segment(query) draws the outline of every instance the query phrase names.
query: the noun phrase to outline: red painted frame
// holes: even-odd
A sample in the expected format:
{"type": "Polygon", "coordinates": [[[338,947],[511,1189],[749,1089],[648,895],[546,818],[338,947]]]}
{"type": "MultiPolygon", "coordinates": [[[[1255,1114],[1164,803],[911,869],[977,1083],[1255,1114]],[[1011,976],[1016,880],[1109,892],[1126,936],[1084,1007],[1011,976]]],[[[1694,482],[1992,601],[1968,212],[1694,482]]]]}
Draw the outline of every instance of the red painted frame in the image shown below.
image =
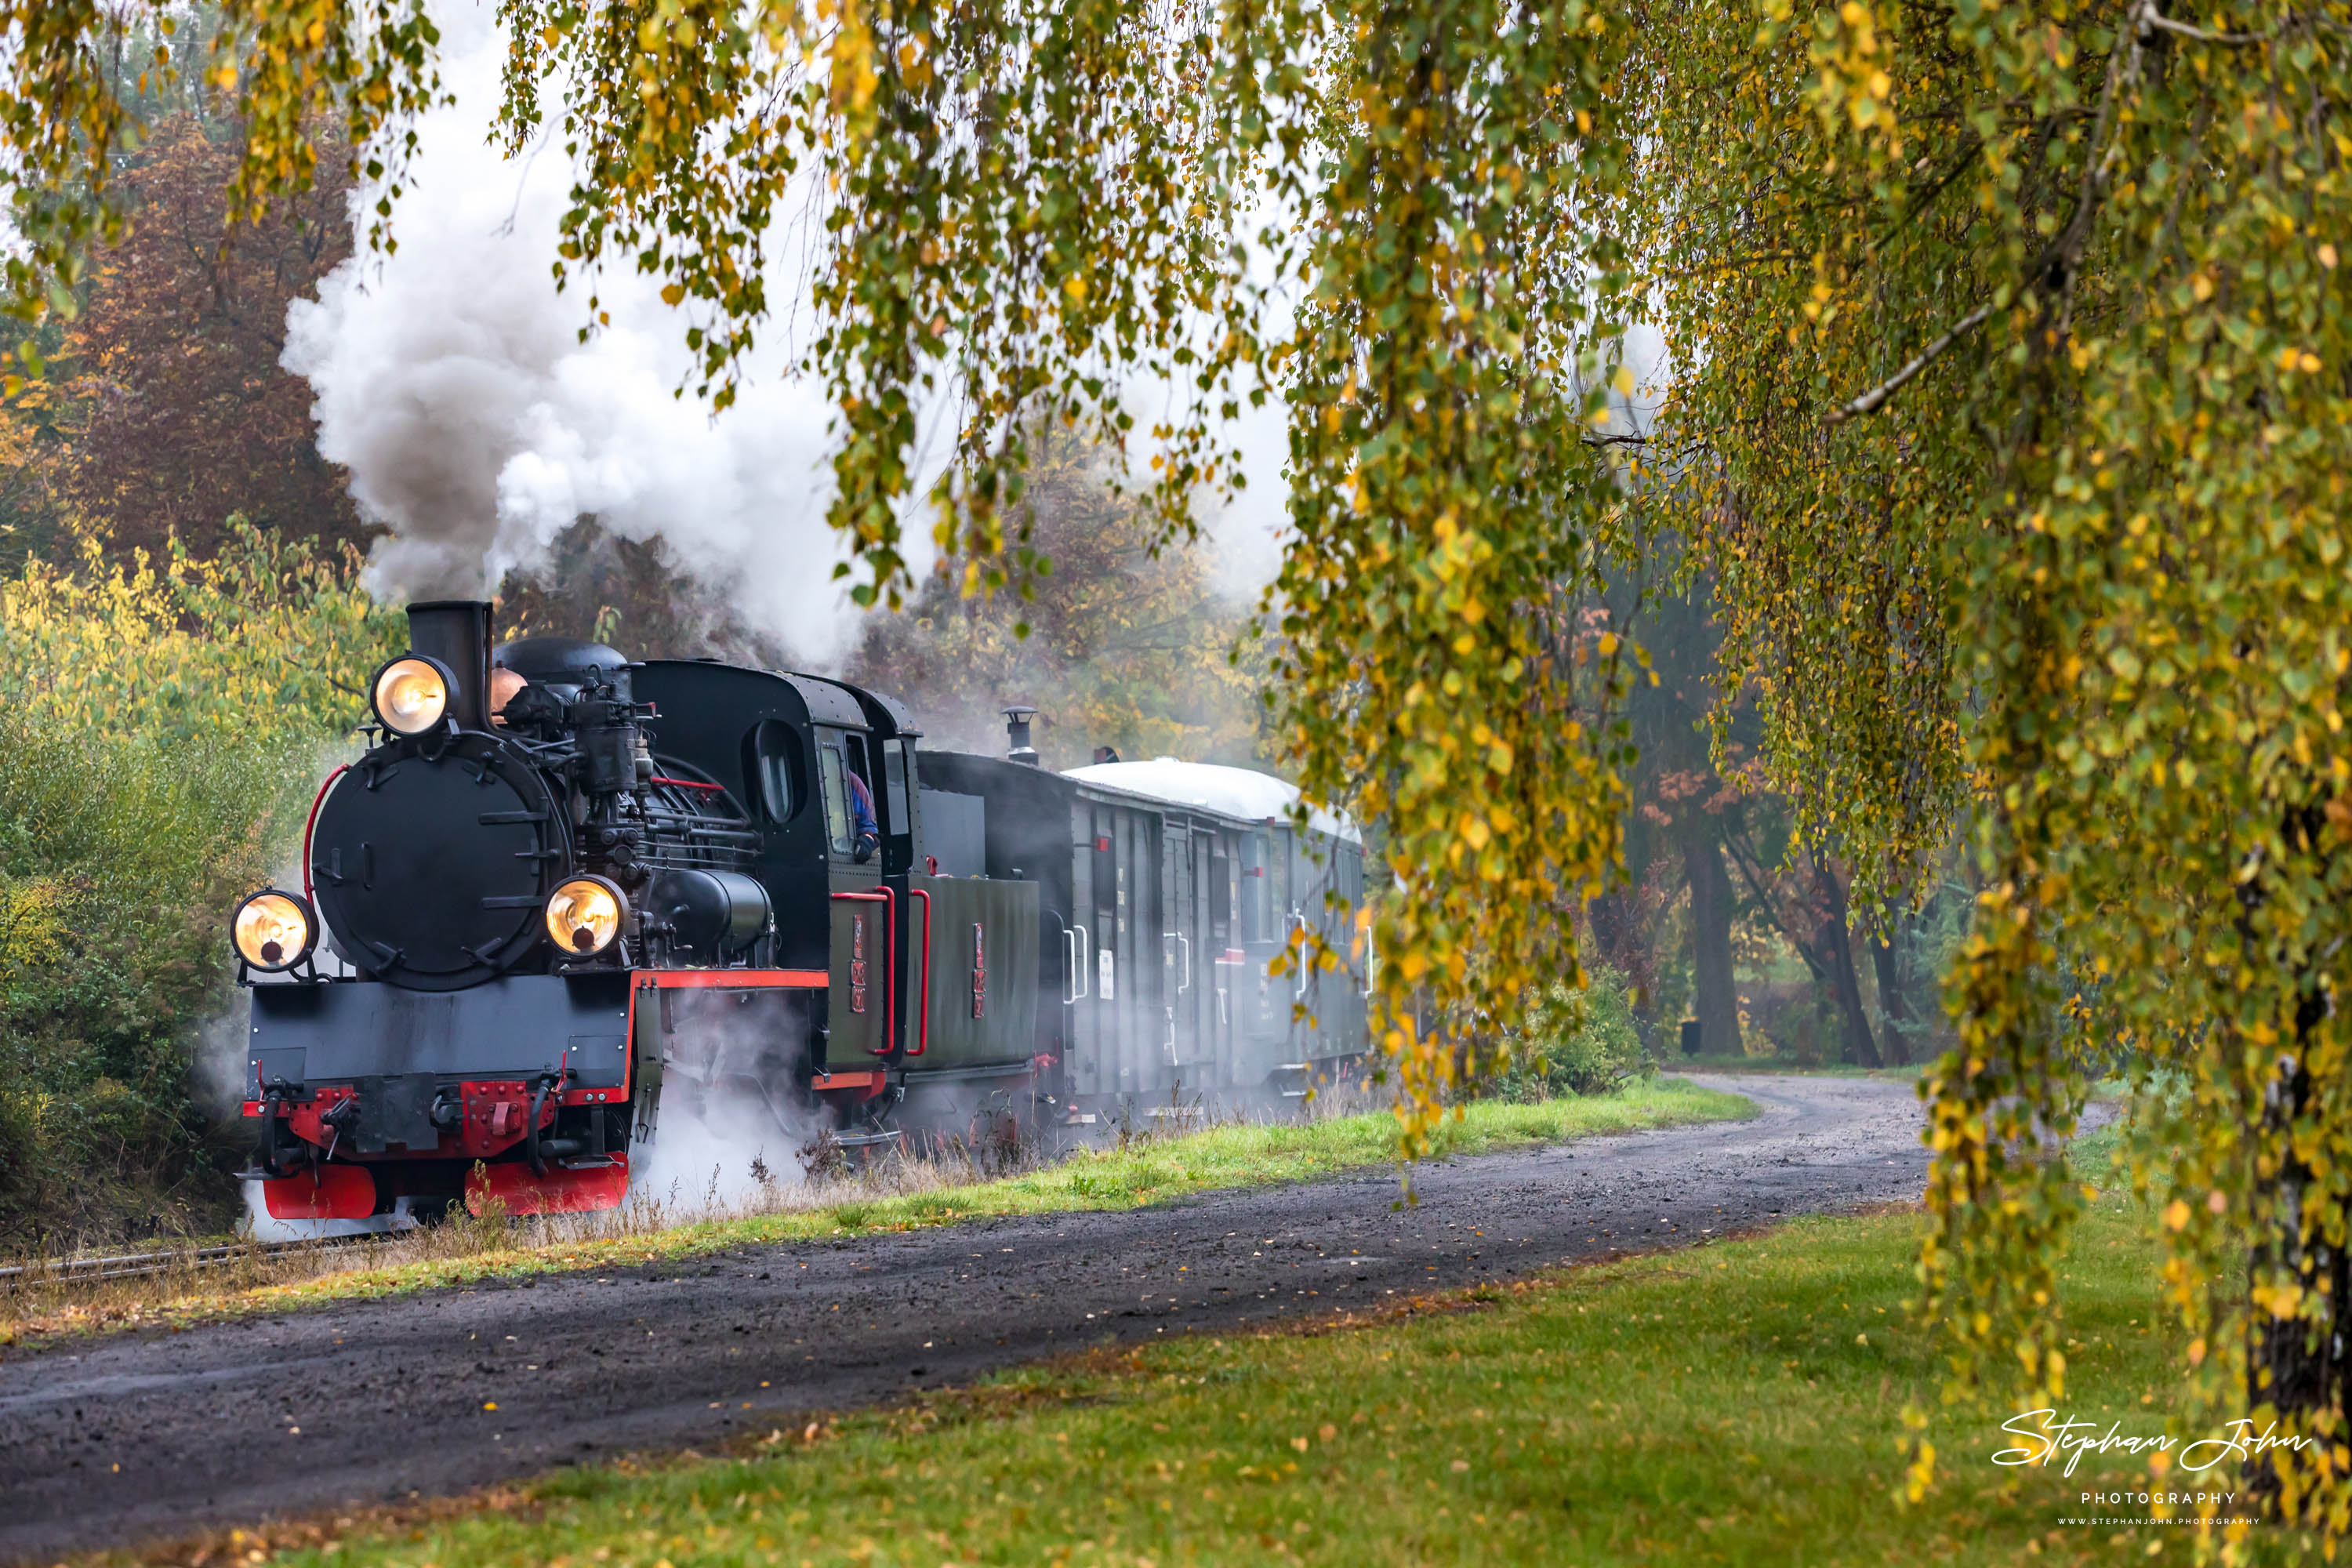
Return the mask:
{"type": "MultiPolygon", "coordinates": [[[[656,989],[726,987],[751,988],[826,988],[830,983],[827,972],[819,970],[683,969],[679,970],[637,970],[633,972],[637,986],[656,989]]],[[[874,895],[835,894],[835,898],[866,898],[874,895]]]]}
{"type": "Polygon", "coordinates": [[[534,1176],[526,1164],[514,1162],[479,1165],[467,1174],[463,1191],[467,1210],[479,1215],[487,1199],[495,1195],[511,1215],[595,1212],[617,1207],[625,1198],[629,1171],[627,1151],[606,1156],[609,1164],[578,1169],[551,1164],[543,1177],[534,1176]]]}
{"type": "Polygon", "coordinates": [[[812,1090],[820,1093],[856,1091],[855,1099],[870,1100],[885,1092],[888,1085],[888,1073],[881,1068],[853,1072],[813,1074],[811,1084],[812,1090]]]}
{"type": "Polygon", "coordinates": [[[267,1212],[275,1219],[365,1219],[373,1214],[378,1197],[374,1176],[365,1167],[354,1164],[312,1165],[308,1183],[299,1174],[261,1183],[267,1212]]]}

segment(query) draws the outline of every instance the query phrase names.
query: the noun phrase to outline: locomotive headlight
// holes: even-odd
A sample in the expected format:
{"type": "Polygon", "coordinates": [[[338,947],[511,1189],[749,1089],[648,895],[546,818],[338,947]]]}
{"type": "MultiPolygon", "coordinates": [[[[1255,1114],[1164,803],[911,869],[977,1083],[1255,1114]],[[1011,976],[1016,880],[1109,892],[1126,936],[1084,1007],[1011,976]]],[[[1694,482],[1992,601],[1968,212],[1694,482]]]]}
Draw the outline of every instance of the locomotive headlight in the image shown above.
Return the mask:
{"type": "Polygon", "coordinates": [[[412,653],[392,660],[378,672],[373,686],[373,707],[377,717],[390,731],[404,736],[419,735],[439,725],[448,711],[452,681],[450,672],[436,660],[412,653]]]}
{"type": "Polygon", "coordinates": [[[238,905],[233,918],[233,942],[239,955],[251,968],[274,973],[289,970],[310,954],[316,942],[317,921],[308,902],[297,895],[267,889],[250,894],[238,905]]]}
{"type": "Polygon", "coordinates": [[[549,934],[560,950],[584,957],[604,952],[621,932],[628,910],[625,898],[615,885],[598,876],[570,879],[556,889],[546,904],[545,921],[549,934]]]}

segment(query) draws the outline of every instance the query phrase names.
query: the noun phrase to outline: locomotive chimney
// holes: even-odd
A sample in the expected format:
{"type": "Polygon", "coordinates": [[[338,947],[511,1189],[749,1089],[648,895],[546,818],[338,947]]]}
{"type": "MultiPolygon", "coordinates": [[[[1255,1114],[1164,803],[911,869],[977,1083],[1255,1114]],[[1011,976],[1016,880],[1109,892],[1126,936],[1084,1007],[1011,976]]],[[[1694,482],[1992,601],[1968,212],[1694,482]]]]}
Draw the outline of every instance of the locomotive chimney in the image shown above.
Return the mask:
{"type": "Polygon", "coordinates": [[[1008,743],[1008,760],[1034,766],[1039,764],[1038,754],[1032,742],[1031,721],[1038,710],[1026,705],[1014,705],[1003,710],[1007,721],[1008,743]]]}
{"type": "Polygon", "coordinates": [[[461,728],[478,731],[488,728],[487,703],[492,642],[492,605],[478,601],[440,601],[410,605],[408,608],[411,650],[437,659],[454,673],[457,689],[453,694],[449,712],[461,728]]]}

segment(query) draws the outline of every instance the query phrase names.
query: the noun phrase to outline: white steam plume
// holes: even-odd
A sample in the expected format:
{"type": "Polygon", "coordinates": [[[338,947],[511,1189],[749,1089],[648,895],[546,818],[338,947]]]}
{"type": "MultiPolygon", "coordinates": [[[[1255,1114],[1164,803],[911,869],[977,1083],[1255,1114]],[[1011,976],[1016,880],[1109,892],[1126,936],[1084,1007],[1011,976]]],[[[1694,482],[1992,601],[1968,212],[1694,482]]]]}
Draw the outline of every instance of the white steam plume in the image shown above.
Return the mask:
{"type": "MultiPolygon", "coordinates": [[[[346,466],[361,515],[393,531],[373,554],[370,585],[387,597],[477,596],[493,590],[507,570],[542,563],[551,540],[584,514],[623,538],[665,540],[677,564],[726,601],[749,629],[773,637],[808,662],[827,665],[847,649],[859,618],[830,571],[845,552],[823,519],[832,486],[824,462],[830,406],[818,387],[795,374],[792,328],[807,326],[807,257],[791,202],[771,239],[769,297],[776,305],[735,407],[714,417],[692,395],[674,395],[693,368],[685,315],[659,300],[660,279],[614,270],[594,280],[611,323],[580,342],[589,289],[557,292],[550,271],[573,172],[557,144],[509,160],[487,142],[505,45],[489,5],[450,0],[433,7],[443,32],[441,69],[457,102],[424,116],[408,191],[395,210],[396,253],[386,258],[361,250],[289,311],[285,365],[312,383],[321,454],[346,466]]],[[[352,198],[358,222],[380,194],[363,187],[352,198]]],[[[928,552],[928,530],[918,525],[909,553],[928,552]]]]}
{"type": "Polygon", "coordinates": [[[633,1199],[646,1202],[677,1218],[757,1209],[783,1189],[797,1188],[806,1180],[802,1151],[815,1139],[823,1121],[814,1110],[782,1122],[761,1099],[740,1092],[698,1096],[665,1090],[651,1141],[633,1147],[630,1189],[633,1199]]]}

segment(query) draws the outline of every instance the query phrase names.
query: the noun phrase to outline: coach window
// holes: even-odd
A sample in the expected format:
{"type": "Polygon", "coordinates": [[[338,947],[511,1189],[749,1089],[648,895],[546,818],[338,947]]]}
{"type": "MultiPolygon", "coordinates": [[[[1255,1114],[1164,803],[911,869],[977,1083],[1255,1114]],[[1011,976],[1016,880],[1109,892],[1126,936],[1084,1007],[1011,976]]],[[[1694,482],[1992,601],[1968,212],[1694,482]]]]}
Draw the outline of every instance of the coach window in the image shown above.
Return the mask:
{"type": "Polygon", "coordinates": [[[1276,929],[1267,933],[1272,940],[1288,940],[1286,916],[1292,908],[1290,864],[1292,855],[1291,834],[1288,829],[1277,827],[1269,831],[1270,849],[1268,859],[1268,900],[1276,929]]]}
{"type": "Polygon", "coordinates": [[[1209,913],[1213,940],[1221,949],[1232,945],[1231,921],[1232,910],[1232,860],[1220,842],[1213,854],[1209,884],[1209,913]]]}
{"type": "Polygon", "coordinates": [[[793,818],[806,796],[801,735],[792,724],[773,720],[761,722],[745,738],[744,774],[759,811],[771,822],[782,823],[793,818]]]}
{"type": "Polygon", "coordinates": [[[1252,834],[1243,840],[1244,941],[1255,942],[1272,940],[1272,923],[1268,906],[1267,841],[1264,834],[1252,834]]]}
{"type": "Polygon", "coordinates": [[[852,851],[847,791],[842,751],[838,743],[828,742],[819,747],[819,767],[828,838],[833,851],[845,856],[852,851]]]}

